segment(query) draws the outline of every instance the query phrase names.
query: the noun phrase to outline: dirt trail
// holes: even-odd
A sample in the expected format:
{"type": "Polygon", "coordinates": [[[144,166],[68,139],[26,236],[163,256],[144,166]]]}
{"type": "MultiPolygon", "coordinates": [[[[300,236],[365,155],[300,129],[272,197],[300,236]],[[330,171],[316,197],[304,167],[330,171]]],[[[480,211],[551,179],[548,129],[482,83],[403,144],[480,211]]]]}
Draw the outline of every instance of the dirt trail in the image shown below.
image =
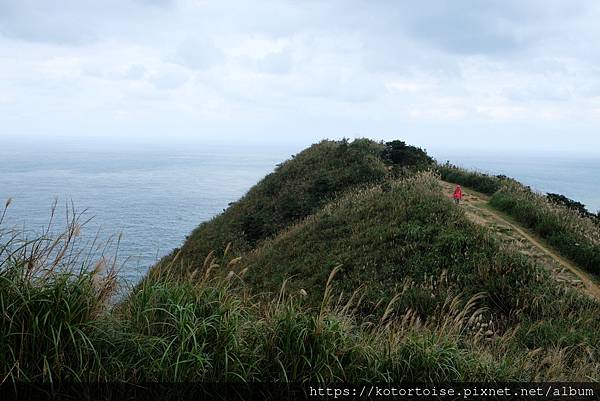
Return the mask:
{"type": "MultiPolygon", "coordinates": [[[[539,261],[557,280],[571,286],[579,288],[600,301],[600,287],[583,271],[573,263],[559,255],[528,229],[524,228],[502,213],[491,208],[489,204],[489,197],[485,195],[463,187],[463,199],[460,205],[473,222],[487,227],[497,234],[505,242],[516,246],[520,252],[539,261]]],[[[456,185],[441,180],[444,193],[451,197],[456,185]]]]}

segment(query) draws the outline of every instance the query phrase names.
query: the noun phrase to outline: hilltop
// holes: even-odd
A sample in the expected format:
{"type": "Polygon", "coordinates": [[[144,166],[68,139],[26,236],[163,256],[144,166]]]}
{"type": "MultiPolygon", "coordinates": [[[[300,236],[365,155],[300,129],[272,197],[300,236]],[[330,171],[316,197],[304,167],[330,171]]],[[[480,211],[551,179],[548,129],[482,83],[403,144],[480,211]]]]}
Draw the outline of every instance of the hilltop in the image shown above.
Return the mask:
{"type": "Polygon", "coordinates": [[[202,262],[211,251],[219,255],[228,247],[228,255],[239,256],[253,249],[262,241],[275,235],[285,228],[318,211],[338,195],[353,188],[382,182],[392,174],[398,175],[410,170],[415,171],[432,165],[433,161],[423,150],[398,141],[386,143],[361,139],[351,142],[325,140],[308,148],[279,165],[275,170],[250,189],[247,194],[222,213],[211,220],[202,224],[189,235],[181,249],[176,250],[159,265],[169,264],[176,253],[180,252],[178,266],[184,269],[202,262]]]}

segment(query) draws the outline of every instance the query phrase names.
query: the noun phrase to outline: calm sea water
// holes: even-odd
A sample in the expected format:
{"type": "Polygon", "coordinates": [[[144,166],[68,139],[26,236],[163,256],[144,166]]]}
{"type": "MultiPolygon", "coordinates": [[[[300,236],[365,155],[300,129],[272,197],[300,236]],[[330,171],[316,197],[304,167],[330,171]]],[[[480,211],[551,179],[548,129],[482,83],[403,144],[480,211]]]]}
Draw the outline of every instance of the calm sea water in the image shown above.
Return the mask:
{"type": "MultiPolygon", "coordinates": [[[[72,202],[79,211],[86,209],[85,216],[93,218],[84,228],[84,236],[91,239],[99,232],[101,238],[122,233],[119,249],[120,259],[124,264],[120,275],[127,281],[136,282],[156,260],[182,244],[188,234],[200,223],[214,216],[240,197],[255,183],[274,169],[276,165],[300,150],[303,146],[257,146],[191,145],[166,149],[130,147],[117,150],[101,150],[95,147],[80,146],[51,149],[43,147],[16,146],[0,149],[0,200],[13,197],[5,225],[22,227],[38,233],[48,221],[51,206],[57,197],[61,213],[66,202],[72,202]]],[[[512,176],[542,191],[559,192],[585,203],[593,210],[600,209],[600,163],[599,159],[531,157],[510,155],[489,157],[449,152],[431,152],[439,161],[449,160],[466,167],[512,176]]]]}
{"type": "Polygon", "coordinates": [[[63,218],[65,204],[72,201],[78,211],[86,210],[84,217],[93,217],[84,227],[83,238],[93,239],[98,232],[101,239],[107,240],[109,236],[122,235],[118,251],[119,259],[124,265],[120,275],[129,282],[137,281],[156,260],[182,244],[188,234],[200,223],[213,217],[244,194],[250,187],[275,168],[276,164],[290,157],[293,152],[283,147],[245,146],[235,148],[214,145],[206,146],[195,145],[188,147],[161,149],[91,150],[80,147],[69,150],[22,149],[0,150],[0,199],[3,207],[5,198],[13,197],[4,225],[23,227],[37,233],[47,224],[53,202],[58,197],[58,215],[63,218]]]}

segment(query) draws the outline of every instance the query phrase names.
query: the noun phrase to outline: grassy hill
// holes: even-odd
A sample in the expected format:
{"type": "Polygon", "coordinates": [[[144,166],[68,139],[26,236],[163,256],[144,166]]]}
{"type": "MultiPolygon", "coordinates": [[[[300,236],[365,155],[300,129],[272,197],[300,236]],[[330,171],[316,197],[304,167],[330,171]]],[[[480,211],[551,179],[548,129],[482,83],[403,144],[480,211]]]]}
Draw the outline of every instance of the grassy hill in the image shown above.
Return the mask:
{"type": "MultiPolygon", "coordinates": [[[[318,306],[330,271],[335,267],[340,267],[335,279],[335,289],[350,294],[360,286],[365,286],[365,301],[388,303],[394,295],[400,293],[408,280],[422,283],[445,272],[447,285],[441,293],[434,294],[444,297],[459,290],[461,282],[471,284],[460,289],[469,297],[485,290],[491,297],[487,305],[509,315],[519,302],[516,298],[524,287],[530,295],[538,284],[532,272],[534,266],[525,259],[503,249],[481,228],[468,221],[460,209],[455,207],[443,196],[435,176],[426,172],[406,179],[355,191],[329,204],[317,213],[267,241],[242,259],[239,269],[249,268],[243,280],[258,291],[277,292],[284,279],[291,278],[288,288],[294,291],[305,290],[310,305],[318,306]]],[[[405,297],[414,297],[409,306],[425,317],[431,312],[436,300],[429,288],[426,292],[410,291],[405,297]]],[[[409,302],[403,298],[399,301],[409,302]]]]}
{"type": "MultiPolygon", "coordinates": [[[[19,236],[0,229],[0,345],[0,376],[9,381],[323,381],[405,381],[600,380],[600,302],[553,279],[534,257],[527,257],[504,245],[488,230],[471,222],[463,211],[442,194],[432,160],[421,150],[399,141],[381,143],[364,139],[353,141],[322,141],[283,163],[222,214],[196,228],[181,248],[167,257],[117,306],[108,302],[116,286],[114,271],[101,272],[107,261],[87,262],[68,256],[79,230],[75,221],[61,237],[21,241],[19,236]]],[[[493,176],[467,178],[505,197],[493,176]]],[[[458,180],[467,172],[453,172],[458,180]]]]}
{"type": "MultiPolygon", "coordinates": [[[[205,257],[212,251],[220,256],[229,245],[228,255],[240,255],[252,249],[263,240],[273,236],[286,227],[316,212],[340,193],[361,185],[380,182],[391,174],[401,174],[404,170],[432,164],[433,160],[421,150],[398,141],[386,144],[364,139],[351,141],[323,141],[308,148],[283,163],[248,191],[246,195],[232,205],[223,213],[197,227],[185,241],[176,267],[185,270],[204,261],[205,257]]],[[[175,268],[170,263],[177,250],[172,255],[164,260],[161,265],[169,265],[169,269],[175,268]]]]}

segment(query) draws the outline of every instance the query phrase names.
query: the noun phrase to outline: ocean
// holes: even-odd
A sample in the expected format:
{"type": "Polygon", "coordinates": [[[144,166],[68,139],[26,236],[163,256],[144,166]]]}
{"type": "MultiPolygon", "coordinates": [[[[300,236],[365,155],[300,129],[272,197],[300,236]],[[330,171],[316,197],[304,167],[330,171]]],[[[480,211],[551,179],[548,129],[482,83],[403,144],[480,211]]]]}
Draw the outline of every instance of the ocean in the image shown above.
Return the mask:
{"type": "MultiPolygon", "coordinates": [[[[65,206],[72,204],[90,220],[83,228],[83,238],[93,239],[97,234],[101,240],[122,234],[118,249],[121,279],[135,284],[156,261],[183,243],[186,237],[196,226],[221,212],[245,193],[248,189],[282,162],[304,147],[296,145],[196,145],[162,147],[136,146],[112,148],[80,145],[71,147],[17,146],[0,148],[0,203],[10,197],[12,200],[3,227],[22,227],[33,234],[40,232],[49,221],[51,205],[58,200],[58,217],[64,217],[65,206]]],[[[462,166],[496,174],[507,174],[543,192],[557,192],[583,202],[592,210],[600,210],[600,162],[599,158],[529,156],[513,154],[486,156],[443,151],[430,152],[440,161],[448,160],[462,166]]]]}
{"type": "Polygon", "coordinates": [[[68,146],[51,149],[0,149],[0,208],[8,197],[13,198],[2,226],[24,228],[34,235],[41,232],[48,222],[52,205],[57,198],[57,230],[64,221],[65,207],[72,204],[78,212],[84,212],[82,221],[91,218],[83,227],[82,238],[92,240],[98,235],[101,243],[112,238],[111,256],[116,249],[116,236],[121,235],[118,251],[121,279],[133,283],[140,279],[157,260],[182,244],[186,237],[196,226],[223,211],[229,204],[243,196],[248,189],[292,154],[287,147],[199,145],[163,148],[131,147],[116,150],[92,149],[79,145],[72,148],[68,146]]]}

